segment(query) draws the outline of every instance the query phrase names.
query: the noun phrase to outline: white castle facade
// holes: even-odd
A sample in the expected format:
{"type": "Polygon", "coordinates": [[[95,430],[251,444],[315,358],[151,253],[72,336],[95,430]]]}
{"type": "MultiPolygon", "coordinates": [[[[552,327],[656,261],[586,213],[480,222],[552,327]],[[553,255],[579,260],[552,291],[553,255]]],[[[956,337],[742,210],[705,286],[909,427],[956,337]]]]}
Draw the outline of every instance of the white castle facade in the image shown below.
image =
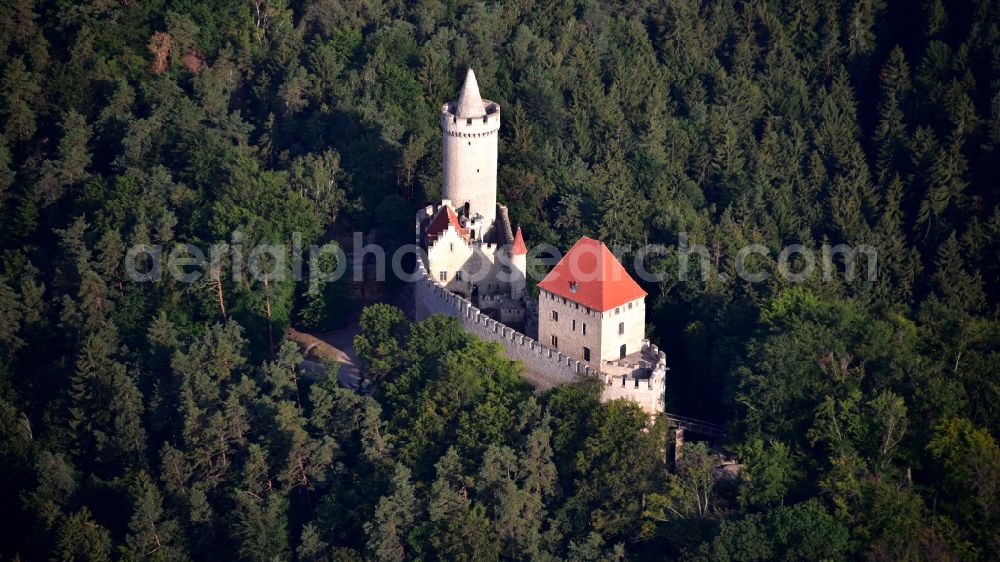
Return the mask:
{"type": "Polygon", "coordinates": [[[646,295],[602,242],[583,237],[539,284],[539,301],[533,300],[526,290],[527,252],[522,229],[513,230],[506,207],[497,203],[497,172],[500,108],[497,103],[481,98],[475,74],[469,69],[458,100],[442,105],[440,116],[443,156],[443,198],[439,205],[429,205],[417,213],[415,233],[418,245],[426,250],[426,259],[418,259],[418,278],[415,282],[415,312],[418,320],[436,312],[458,317],[467,331],[502,344],[511,360],[521,360],[530,372],[529,380],[546,387],[590,376],[600,377],[605,383],[603,399],[628,398],[636,401],[651,415],[664,411],[666,362],[664,353],[644,339],[646,295]]]}

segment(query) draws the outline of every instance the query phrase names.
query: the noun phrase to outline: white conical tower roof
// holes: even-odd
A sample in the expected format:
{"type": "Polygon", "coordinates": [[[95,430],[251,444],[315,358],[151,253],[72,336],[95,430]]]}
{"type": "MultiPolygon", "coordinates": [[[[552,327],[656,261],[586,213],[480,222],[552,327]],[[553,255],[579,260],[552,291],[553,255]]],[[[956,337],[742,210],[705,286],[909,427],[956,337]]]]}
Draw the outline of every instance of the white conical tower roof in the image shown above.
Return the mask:
{"type": "Polygon", "coordinates": [[[464,118],[471,118],[480,117],[485,114],[485,105],[479,91],[478,84],[473,70],[469,68],[457,103],[456,116],[464,118]]]}

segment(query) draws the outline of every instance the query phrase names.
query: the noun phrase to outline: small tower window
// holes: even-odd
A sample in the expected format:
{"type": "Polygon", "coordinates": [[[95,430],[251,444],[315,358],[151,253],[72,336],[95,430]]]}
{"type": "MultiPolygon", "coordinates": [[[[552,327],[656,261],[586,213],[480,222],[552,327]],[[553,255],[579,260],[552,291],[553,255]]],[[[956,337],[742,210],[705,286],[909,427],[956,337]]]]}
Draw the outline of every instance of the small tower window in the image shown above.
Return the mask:
{"type": "Polygon", "coordinates": [[[572,320],[572,330],[575,331],[576,329],[576,319],[572,320]]]}
{"type": "Polygon", "coordinates": [[[619,335],[623,335],[624,333],[624,322],[620,322],[619,324],[618,331],[619,335]]]}
{"type": "Polygon", "coordinates": [[[472,118],[467,118],[467,125],[471,125],[472,123],[472,118]]]}
{"type": "Polygon", "coordinates": [[[551,336],[552,347],[556,349],[558,349],[558,337],[554,335],[551,336]]]}
{"type": "Polygon", "coordinates": [[[554,310],[552,311],[551,312],[551,317],[553,321],[558,322],[558,312],[554,310]]]}
{"type": "Polygon", "coordinates": [[[585,335],[587,334],[587,328],[586,323],[583,323],[582,326],[582,334],[585,335]]]}
{"type": "Polygon", "coordinates": [[[447,279],[447,272],[445,271],[440,271],[439,276],[440,281],[446,281],[447,279]]]}
{"type": "Polygon", "coordinates": [[[590,349],[587,347],[583,347],[583,355],[584,361],[590,361],[590,349]]]}

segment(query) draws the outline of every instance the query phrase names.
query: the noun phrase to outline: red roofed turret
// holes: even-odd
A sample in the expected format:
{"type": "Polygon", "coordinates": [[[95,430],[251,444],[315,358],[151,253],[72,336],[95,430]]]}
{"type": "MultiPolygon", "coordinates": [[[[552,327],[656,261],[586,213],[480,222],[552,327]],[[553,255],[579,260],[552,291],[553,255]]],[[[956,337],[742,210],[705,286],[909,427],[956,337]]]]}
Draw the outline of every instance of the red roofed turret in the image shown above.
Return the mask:
{"type": "Polygon", "coordinates": [[[523,239],[522,230],[519,226],[516,232],[513,243],[511,247],[511,255],[527,255],[527,249],[523,239]]]}

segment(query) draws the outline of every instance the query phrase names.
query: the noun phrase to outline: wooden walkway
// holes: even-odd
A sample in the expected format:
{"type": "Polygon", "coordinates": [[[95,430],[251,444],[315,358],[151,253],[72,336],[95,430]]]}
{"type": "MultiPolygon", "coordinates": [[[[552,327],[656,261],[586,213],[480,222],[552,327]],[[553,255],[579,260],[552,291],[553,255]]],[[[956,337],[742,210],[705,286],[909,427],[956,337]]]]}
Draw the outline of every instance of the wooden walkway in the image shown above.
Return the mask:
{"type": "Polygon", "coordinates": [[[664,413],[665,417],[676,427],[685,431],[712,438],[714,439],[724,437],[724,429],[721,425],[705,421],[669,413],[664,413]]]}

